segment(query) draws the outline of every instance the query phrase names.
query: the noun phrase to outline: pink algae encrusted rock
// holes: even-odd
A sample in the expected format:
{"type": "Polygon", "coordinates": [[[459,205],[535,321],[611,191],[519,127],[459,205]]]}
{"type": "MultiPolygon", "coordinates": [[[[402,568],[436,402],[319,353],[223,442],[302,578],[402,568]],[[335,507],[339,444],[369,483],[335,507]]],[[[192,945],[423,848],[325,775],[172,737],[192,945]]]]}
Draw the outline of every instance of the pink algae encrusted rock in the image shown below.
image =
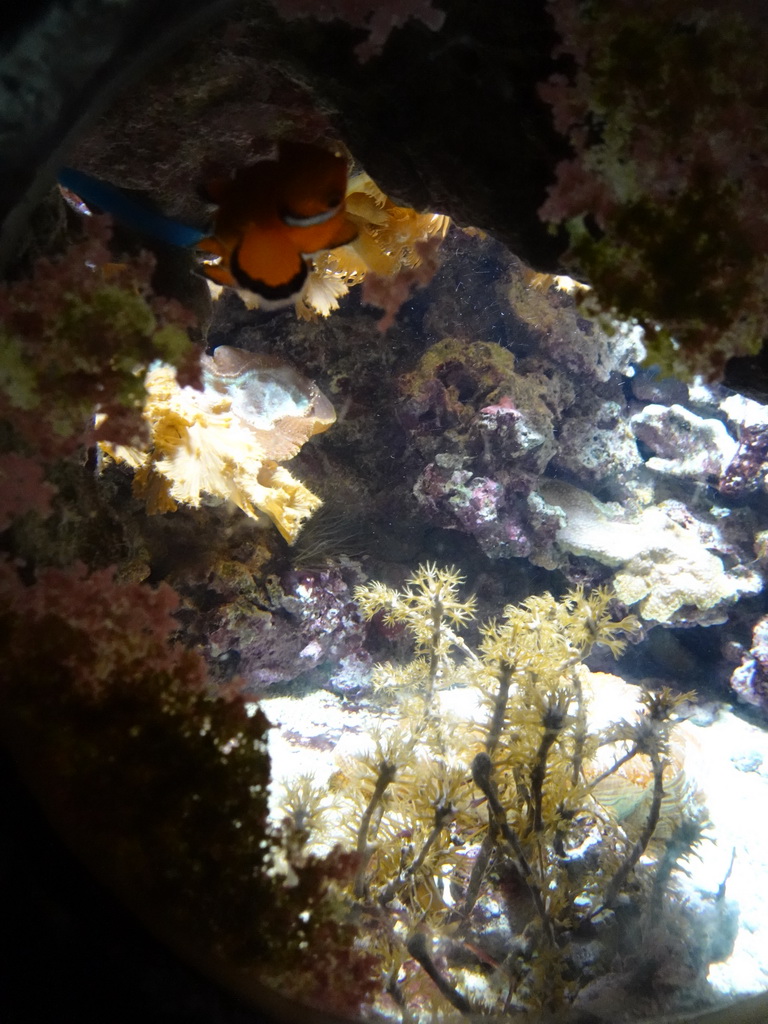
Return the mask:
{"type": "Polygon", "coordinates": [[[498,481],[487,477],[473,475],[470,471],[442,466],[437,462],[428,465],[416,482],[414,495],[433,521],[449,529],[459,529],[475,538],[484,552],[490,557],[517,557],[530,555],[533,547],[530,525],[526,521],[523,513],[525,501],[519,509],[515,500],[507,497],[504,486],[498,481]]]}
{"type": "Polygon", "coordinates": [[[528,557],[533,564],[554,568],[553,545],[555,536],[565,520],[560,509],[551,507],[532,489],[535,478],[525,474],[507,474],[504,482],[463,469],[450,458],[438,455],[437,459],[423,470],[414,487],[414,495],[430,519],[442,528],[459,530],[475,538],[483,552],[490,558],[528,557]]]}

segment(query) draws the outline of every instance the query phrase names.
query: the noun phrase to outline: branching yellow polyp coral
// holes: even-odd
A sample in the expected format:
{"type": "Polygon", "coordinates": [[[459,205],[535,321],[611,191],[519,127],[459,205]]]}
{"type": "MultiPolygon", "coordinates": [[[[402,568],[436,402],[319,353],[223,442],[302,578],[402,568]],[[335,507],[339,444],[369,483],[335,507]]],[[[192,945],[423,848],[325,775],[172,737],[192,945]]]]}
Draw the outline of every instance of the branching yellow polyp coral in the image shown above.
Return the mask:
{"type": "Polygon", "coordinates": [[[332,405],[315,385],[277,357],[221,346],[210,356],[203,356],[204,391],[178,385],[174,368],[164,365],[154,366],[147,375],[144,415],[150,430],[149,450],[104,445],[107,454],[136,468],[133,491],[146,499],[149,513],[174,511],[179,503],[199,507],[203,493],[228,499],[254,519],[264,512],[290,544],[296,539],[303,523],[323,502],[280,464],[294,456],[311,436],[325,430],[336,420],[332,405]]]}
{"type": "Polygon", "coordinates": [[[474,651],[460,633],[475,616],[475,599],[461,597],[462,578],[456,570],[426,563],[397,591],[380,582],[355,589],[362,616],[405,628],[415,644],[411,662],[377,665],[373,679],[383,724],[356,758],[343,759],[331,780],[332,805],[324,822],[294,807],[312,808],[322,796],[303,781],[286,808],[303,843],[333,845],[340,837],[357,855],[357,873],[346,891],[360,925],[360,947],[380,960],[384,983],[378,1011],[388,1016],[393,1003],[407,1020],[455,1020],[454,1010],[473,1015],[517,1009],[549,1021],[578,999],[584,986],[612,975],[617,945],[653,958],[653,950],[641,948],[643,930],[680,912],[672,875],[701,839],[707,818],[694,783],[684,775],[682,747],[675,751],[673,733],[679,705],[692,695],[627,687],[614,677],[591,673],[582,662],[598,644],[619,656],[639,623],[622,612],[609,588],[574,589],[558,600],[550,593],[537,594],[480,627],[480,643],[474,651]],[[617,683],[629,691],[602,725],[589,695],[615,694],[617,683]],[[589,970],[583,971],[583,939],[591,945],[589,970]]]}

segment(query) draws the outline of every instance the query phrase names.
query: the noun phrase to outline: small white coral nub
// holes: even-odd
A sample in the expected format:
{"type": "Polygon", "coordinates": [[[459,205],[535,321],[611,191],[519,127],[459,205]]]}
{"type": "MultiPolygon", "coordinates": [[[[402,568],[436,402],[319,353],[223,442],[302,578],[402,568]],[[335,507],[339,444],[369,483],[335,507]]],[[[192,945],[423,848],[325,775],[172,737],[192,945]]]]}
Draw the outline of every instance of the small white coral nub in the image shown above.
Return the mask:
{"type": "Polygon", "coordinates": [[[305,520],[322,504],[322,500],[297,480],[280,463],[294,457],[311,435],[324,431],[336,420],[332,405],[314,384],[277,357],[221,346],[210,356],[203,356],[204,391],[178,385],[174,368],[163,364],[150,369],[146,379],[147,396],[143,414],[150,427],[150,448],[146,451],[116,446],[103,446],[110,456],[135,467],[134,492],[146,499],[149,513],[173,511],[179,503],[198,507],[204,494],[228,498],[252,518],[266,513],[289,544],[295,540],[305,520]]]}

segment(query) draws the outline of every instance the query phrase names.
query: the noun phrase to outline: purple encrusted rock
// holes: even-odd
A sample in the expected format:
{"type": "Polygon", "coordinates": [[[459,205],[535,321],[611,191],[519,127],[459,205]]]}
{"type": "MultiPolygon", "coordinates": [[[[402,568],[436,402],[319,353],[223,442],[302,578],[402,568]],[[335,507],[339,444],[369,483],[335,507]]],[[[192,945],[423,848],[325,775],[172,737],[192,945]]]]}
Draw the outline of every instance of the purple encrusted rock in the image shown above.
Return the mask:
{"type": "Polygon", "coordinates": [[[483,552],[490,558],[528,557],[534,564],[552,568],[557,564],[554,548],[555,537],[563,522],[562,511],[547,504],[533,489],[534,478],[526,474],[507,474],[505,483],[489,477],[476,476],[466,469],[455,468],[456,460],[440,456],[438,461],[427,465],[414,486],[414,495],[432,523],[443,528],[459,530],[475,538],[483,552]]]}
{"type": "Polygon", "coordinates": [[[272,684],[290,681],[313,671],[331,667],[346,659],[371,661],[364,649],[366,627],[361,621],[352,593],[355,584],[360,582],[359,574],[346,568],[334,566],[315,570],[291,571],[269,578],[269,608],[245,608],[240,600],[217,610],[215,626],[207,637],[213,657],[237,656],[237,673],[243,678],[245,692],[261,690],[272,684]]]}
{"type": "Polygon", "coordinates": [[[560,428],[558,438],[558,450],[552,461],[552,467],[570,474],[575,478],[590,484],[601,483],[612,480],[624,481],[635,473],[642,462],[637,445],[623,408],[617,401],[594,399],[581,409],[566,416],[560,428]]]}
{"type": "Polygon", "coordinates": [[[472,423],[469,436],[470,447],[474,447],[479,439],[483,449],[478,454],[484,465],[491,467],[504,467],[514,460],[515,467],[529,469],[534,472],[543,472],[554,450],[551,423],[528,410],[519,408],[512,398],[505,395],[496,403],[481,408],[472,423]]]}
{"type": "Polygon", "coordinates": [[[764,424],[745,425],[740,432],[739,445],[735,455],[722,474],[718,487],[721,494],[731,497],[738,497],[756,491],[764,484],[768,470],[768,427],[764,424]]]}
{"type": "Polygon", "coordinates": [[[768,616],[764,616],[756,624],[753,630],[752,647],[744,656],[741,664],[731,675],[731,685],[740,701],[760,709],[763,713],[768,714],[768,616]]]}

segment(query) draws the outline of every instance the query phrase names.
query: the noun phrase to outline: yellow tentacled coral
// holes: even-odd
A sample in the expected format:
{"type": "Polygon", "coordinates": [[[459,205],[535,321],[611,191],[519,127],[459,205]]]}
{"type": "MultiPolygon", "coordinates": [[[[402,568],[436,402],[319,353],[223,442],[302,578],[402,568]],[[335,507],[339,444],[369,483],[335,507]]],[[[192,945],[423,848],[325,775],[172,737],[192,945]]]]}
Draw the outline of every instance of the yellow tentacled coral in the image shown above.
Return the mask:
{"type": "Polygon", "coordinates": [[[305,292],[296,307],[299,316],[307,319],[319,314],[326,317],[338,307],[338,299],[348,292],[349,287],[361,283],[369,274],[388,280],[419,266],[425,258],[425,247],[438,246],[447,232],[449,217],[429,212],[420,213],[410,208],[396,206],[363,171],[349,179],[345,204],[348,217],[358,228],[357,238],[347,245],[315,255],[312,260],[313,266],[305,292]]]}
{"type": "MultiPolygon", "coordinates": [[[[358,906],[362,947],[381,961],[388,997],[414,1019],[423,1015],[425,974],[442,994],[429,1019],[454,1021],[454,1007],[466,1015],[505,1014],[512,1005],[537,1020],[559,1018],[592,982],[604,983],[615,969],[619,908],[632,908],[630,940],[639,956],[654,961],[653,927],[676,920],[682,903],[671,880],[704,837],[708,816],[694,776],[687,771],[688,743],[676,738],[680,706],[694,695],[642,689],[586,667],[582,662],[599,643],[618,655],[639,626],[633,616],[621,616],[611,590],[574,588],[559,599],[546,592],[505,608],[501,617],[480,627],[480,644],[474,651],[459,633],[475,616],[475,600],[461,597],[459,571],[425,563],[397,590],[375,581],[354,591],[362,616],[404,626],[415,642],[414,660],[377,666],[373,681],[379,697],[391,691],[395,710],[376,699],[384,729],[355,759],[345,760],[332,780],[334,809],[318,838],[327,845],[339,838],[358,853],[358,870],[346,893],[358,906]],[[583,977],[574,967],[582,950],[580,935],[594,936],[609,917],[611,931],[604,951],[583,977]]],[[[680,950],[687,950],[688,936],[681,933],[680,950]]]]}
{"type": "Polygon", "coordinates": [[[203,493],[229,499],[251,517],[266,513],[289,544],[295,540],[304,522],[323,501],[297,480],[280,463],[293,457],[312,435],[326,430],[336,419],[332,405],[315,385],[277,357],[221,346],[210,356],[203,356],[204,391],[178,385],[174,368],[160,364],[147,374],[144,416],[150,428],[150,445],[147,451],[119,446],[103,446],[107,454],[136,468],[134,492],[145,498],[149,513],[173,511],[180,503],[199,507],[203,493]]]}

